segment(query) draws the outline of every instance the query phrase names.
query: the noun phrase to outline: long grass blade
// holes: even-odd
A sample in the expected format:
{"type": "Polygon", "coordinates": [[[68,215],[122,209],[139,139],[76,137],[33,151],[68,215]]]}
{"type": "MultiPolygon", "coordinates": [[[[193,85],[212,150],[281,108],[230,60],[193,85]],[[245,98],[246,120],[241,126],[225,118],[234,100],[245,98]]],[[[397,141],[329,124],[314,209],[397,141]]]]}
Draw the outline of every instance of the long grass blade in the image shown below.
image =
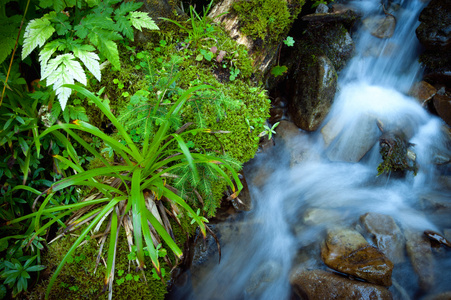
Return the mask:
{"type": "Polygon", "coordinates": [[[107,265],[105,281],[105,286],[110,286],[108,296],[109,300],[113,299],[112,298],[112,286],[111,284],[114,279],[114,270],[116,253],[118,238],[118,212],[116,206],[116,210],[111,215],[111,222],[110,241],[109,245],[107,261],[107,265]]]}
{"type": "Polygon", "coordinates": [[[141,216],[142,212],[140,203],[144,201],[140,187],[141,177],[141,169],[137,169],[132,176],[131,190],[131,194],[129,200],[131,202],[133,230],[134,234],[134,238],[137,249],[137,258],[139,262],[138,268],[143,269],[144,267],[143,237],[142,227],[142,218],[141,216]]]}
{"type": "Polygon", "coordinates": [[[80,243],[84,240],[86,236],[102,217],[104,213],[106,213],[117,204],[121,200],[117,199],[112,199],[104,208],[98,216],[84,229],[63,258],[61,262],[58,266],[55,272],[52,276],[48,285],[45,296],[45,299],[48,299],[51,290],[59,274],[69,258],[74,252],[80,243]]]}
{"type": "Polygon", "coordinates": [[[67,87],[72,89],[84,95],[94,102],[97,106],[100,109],[116,128],[120,134],[122,136],[133,153],[133,155],[137,161],[141,161],[142,159],[141,155],[137,147],[122,125],[111,112],[103,103],[99,98],[85,88],[80,86],[70,84],[66,84],[62,87],[67,87]]]}

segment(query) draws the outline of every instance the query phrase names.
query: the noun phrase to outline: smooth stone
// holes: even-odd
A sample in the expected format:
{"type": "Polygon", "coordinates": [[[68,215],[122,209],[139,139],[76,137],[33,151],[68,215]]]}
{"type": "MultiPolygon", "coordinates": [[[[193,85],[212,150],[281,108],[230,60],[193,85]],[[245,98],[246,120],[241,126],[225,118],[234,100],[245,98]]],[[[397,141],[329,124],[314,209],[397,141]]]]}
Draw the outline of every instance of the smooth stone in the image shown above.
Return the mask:
{"type": "Polygon", "coordinates": [[[363,299],[368,300],[381,300],[392,299],[392,296],[389,290],[381,286],[363,282],[353,281],[338,275],[321,270],[306,271],[301,269],[294,271],[290,278],[290,282],[295,292],[301,299],[318,300],[330,299],[341,300],[359,300],[363,299]]]}
{"type": "Polygon", "coordinates": [[[450,126],[451,126],[451,97],[450,97],[446,95],[442,95],[436,94],[433,99],[433,103],[438,115],[450,126]]]}
{"type": "Polygon", "coordinates": [[[410,258],[413,267],[415,271],[418,276],[419,285],[422,290],[430,290],[433,286],[435,281],[434,274],[434,267],[435,263],[434,258],[432,254],[431,245],[429,239],[421,232],[417,232],[409,231],[405,232],[406,240],[406,247],[408,255],[410,258]]]}
{"type": "Polygon", "coordinates": [[[436,95],[437,91],[437,89],[426,81],[420,81],[422,82],[415,83],[409,91],[408,94],[413,97],[417,99],[419,103],[423,106],[425,106],[429,100],[430,100],[436,95]]]}
{"type": "Polygon", "coordinates": [[[372,283],[385,286],[389,286],[392,284],[391,279],[393,268],[393,263],[378,249],[370,245],[360,233],[356,231],[348,229],[335,229],[328,232],[326,240],[321,249],[321,256],[326,265],[333,269],[346,274],[352,275],[372,283]]]}
{"type": "Polygon", "coordinates": [[[331,60],[325,56],[320,56],[314,61],[314,65],[309,68],[309,73],[299,72],[293,83],[291,90],[293,94],[292,100],[289,105],[288,111],[294,122],[298,127],[307,131],[314,131],[319,128],[321,124],[328,114],[334,99],[337,86],[337,74],[331,60]],[[307,89],[301,85],[309,81],[312,88],[307,89]]]}
{"type": "Polygon", "coordinates": [[[368,213],[361,216],[360,219],[365,228],[373,237],[373,239],[379,250],[383,252],[393,263],[402,263],[405,259],[404,251],[405,247],[405,239],[400,229],[391,216],[375,213],[368,213]]]}
{"type": "Polygon", "coordinates": [[[396,26],[396,20],[394,16],[390,15],[380,16],[369,17],[363,20],[363,24],[370,32],[374,36],[378,38],[384,39],[392,37],[396,26]]]}

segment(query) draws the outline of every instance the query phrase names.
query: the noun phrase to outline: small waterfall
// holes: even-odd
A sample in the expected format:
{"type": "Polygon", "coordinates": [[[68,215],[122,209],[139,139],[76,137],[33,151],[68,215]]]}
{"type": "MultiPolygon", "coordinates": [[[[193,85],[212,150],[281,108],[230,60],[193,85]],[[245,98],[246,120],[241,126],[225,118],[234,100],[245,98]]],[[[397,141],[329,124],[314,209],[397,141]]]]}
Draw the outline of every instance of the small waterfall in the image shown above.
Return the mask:
{"type": "MultiPolygon", "coordinates": [[[[421,67],[417,61],[419,45],[414,32],[418,24],[418,16],[425,3],[418,0],[400,0],[398,9],[392,13],[397,21],[393,37],[386,39],[376,38],[363,28],[354,35],[357,54],[340,74],[338,91],[332,108],[321,129],[310,135],[304,134],[297,137],[286,148],[280,142],[269,152],[260,154],[245,168],[255,208],[231,224],[225,223],[218,227],[221,235],[221,228],[232,228],[231,233],[222,234],[222,259],[219,265],[215,256],[192,279],[192,290],[186,292],[180,291],[177,297],[185,299],[289,299],[291,295],[289,277],[294,265],[301,263],[307,268],[320,265],[319,249],[327,228],[354,226],[361,215],[370,212],[380,213],[392,216],[403,230],[441,230],[446,226],[451,227],[450,217],[440,220],[430,217],[422,211],[421,199],[427,195],[433,194],[446,200],[451,196],[440,190],[437,167],[434,163],[441,152],[449,155],[442,129],[442,122],[429,114],[416,100],[405,94],[421,74],[421,67]],[[381,129],[385,132],[400,131],[409,143],[418,167],[416,176],[411,172],[401,179],[391,176],[378,176],[377,168],[381,161],[379,141],[381,129]],[[302,153],[303,161],[292,167],[287,159],[293,151],[302,153]]],[[[406,263],[394,268],[393,279],[397,286],[389,289],[401,299],[413,299],[418,291],[417,279],[410,264],[406,263]]],[[[363,0],[348,2],[363,13],[362,19],[371,16],[385,16],[379,1],[363,0]]],[[[437,268],[436,290],[450,287],[451,269],[451,259],[442,257],[437,268]]]]}

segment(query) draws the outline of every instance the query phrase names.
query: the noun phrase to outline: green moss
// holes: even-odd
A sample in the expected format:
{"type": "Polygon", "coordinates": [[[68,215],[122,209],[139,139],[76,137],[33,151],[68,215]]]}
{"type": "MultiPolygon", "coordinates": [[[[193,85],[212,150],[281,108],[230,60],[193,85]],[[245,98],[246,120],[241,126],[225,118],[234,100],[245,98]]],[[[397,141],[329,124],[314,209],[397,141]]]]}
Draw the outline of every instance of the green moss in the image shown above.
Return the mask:
{"type": "MultiPolygon", "coordinates": [[[[96,241],[91,240],[77,249],[72,257],[72,261],[67,263],[57,278],[50,293],[49,299],[108,299],[107,292],[101,294],[106,270],[102,261],[99,265],[95,274],[94,273],[99,246],[96,241]]],[[[121,233],[119,241],[116,256],[115,281],[113,287],[113,299],[159,299],[163,300],[166,293],[166,284],[152,277],[151,268],[147,268],[144,273],[147,280],[135,278],[129,280],[125,279],[127,275],[133,276],[142,274],[135,272],[133,264],[129,265],[129,261],[127,258],[129,251],[124,232],[121,233]],[[125,278],[121,284],[121,278],[125,278]]],[[[47,266],[49,270],[54,271],[76,238],[73,236],[66,236],[50,245],[49,249],[43,257],[43,264],[47,266]]],[[[40,299],[45,293],[51,276],[53,272],[47,274],[48,278],[39,283],[32,291],[25,295],[26,299],[40,299]]],[[[106,258],[106,246],[102,254],[106,258]]],[[[169,280],[169,274],[167,274],[165,280],[169,280]]],[[[163,264],[166,270],[170,270],[167,266],[163,264]]],[[[151,266],[151,262],[147,262],[147,265],[151,266]]],[[[107,238],[105,245],[109,243],[107,238]]]]}
{"type": "Polygon", "coordinates": [[[233,4],[233,12],[239,16],[241,27],[241,31],[245,34],[250,36],[256,39],[260,39],[267,43],[279,42],[281,38],[288,32],[290,26],[297,16],[305,2],[305,0],[292,1],[291,5],[287,1],[273,0],[241,0],[233,4]]]}
{"type": "Polygon", "coordinates": [[[407,144],[404,139],[400,136],[393,134],[387,134],[380,139],[380,153],[383,160],[378,167],[378,175],[384,174],[390,174],[393,172],[403,175],[407,171],[413,171],[415,175],[417,170],[416,162],[411,160],[407,155],[407,144]]]}

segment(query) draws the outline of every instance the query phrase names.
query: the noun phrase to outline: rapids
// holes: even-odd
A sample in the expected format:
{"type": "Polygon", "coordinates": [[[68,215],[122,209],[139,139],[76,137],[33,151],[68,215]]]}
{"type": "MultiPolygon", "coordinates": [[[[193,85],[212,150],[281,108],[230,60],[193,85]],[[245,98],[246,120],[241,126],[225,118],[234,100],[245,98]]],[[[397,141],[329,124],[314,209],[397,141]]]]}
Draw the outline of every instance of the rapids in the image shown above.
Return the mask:
{"type": "MultiPolygon", "coordinates": [[[[440,171],[434,163],[439,155],[449,155],[442,130],[443,122],[431,115],[414,99],[406,95],[413,83],[421,79],[422,69],[417,61],[420,47],[415,35],[419,14],[425,3],[418,0],[403,0],[395,13],[397,24],[393,38],[377,39],[362,27],[352,36],[356,43],[356,54],[339,75],[339,85],[333,106],[321,129],[311,134],[302,133],[286,145],[276,138],[276,147],[259,154],[245,168],[254,206],[252,212],[244,213],[235,222],[218,225],[222,248],[222,258],[219,264],[216,255],[190,278],[186,289],[180,289],[171,297],[181,299],[289,299],[293,296],[289,282],[290,273],[296,264],[315,269],[323,266],[319,252],[327,228],[355,226],[363,213],[374,212],[391,215],[403,230],[433,230],[441,232],[446,228],[451,228],[451,217],[430,216],[421,209],[420,200],[429,195],[450,200],[450,194],[439,185],[440,171]],[[411,172],[402,178],[377,174],[377,166],[381,163],[378,121],[386,131],[399,130],[405,134],[415,155],[418,168],[416,176],[411,172]],[[289,161],[292,151],[302,152],[303,161],[293,166],[289,161]],[[312,213],[319,210],[330,212],[320,216],[320,220],[312,213]],[[266,179],[264,184],[257,184],[262,178],[266,179]]],[[[420,296],[415,272],[406,257],[406,263],[395,266],[392,276],[394,284],[390,289],[395,299],[416,299],[420,296]]],[[[434,293],[451,289],[451,256],[449,251],[436,257],[434,293]]],[[[349,1],[365,16],[384,15],[379,1],[349,1]]]]}

